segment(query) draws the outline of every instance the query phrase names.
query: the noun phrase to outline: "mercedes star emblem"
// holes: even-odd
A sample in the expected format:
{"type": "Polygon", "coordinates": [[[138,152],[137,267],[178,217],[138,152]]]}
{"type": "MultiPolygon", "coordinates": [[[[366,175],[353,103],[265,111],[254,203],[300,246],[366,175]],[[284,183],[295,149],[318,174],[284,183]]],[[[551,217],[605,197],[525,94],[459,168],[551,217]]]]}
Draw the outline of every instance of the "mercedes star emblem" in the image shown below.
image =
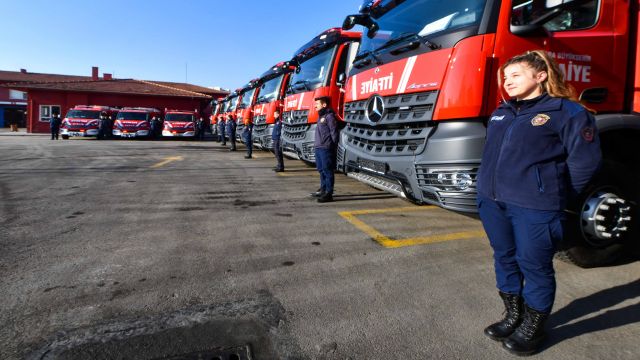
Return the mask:
{"type": "Polygon", "coordinates": [[[375,123],[379,122],[382,118],[384,113],[384,102],[382,97],[378,95],[373,95],[375,96],[370,97],[366,105],[365,115],[370,122],[375,123]]]}

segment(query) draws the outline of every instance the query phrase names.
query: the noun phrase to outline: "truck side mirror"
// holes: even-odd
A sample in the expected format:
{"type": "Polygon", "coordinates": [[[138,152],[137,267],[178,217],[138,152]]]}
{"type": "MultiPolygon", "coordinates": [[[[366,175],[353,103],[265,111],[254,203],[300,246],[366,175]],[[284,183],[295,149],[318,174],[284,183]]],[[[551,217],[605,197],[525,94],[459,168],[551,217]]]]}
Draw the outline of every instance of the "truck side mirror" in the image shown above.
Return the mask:
{"type": "Polygon", "coordinates": [[[350,30],[357,24],[361,25],[367,28],[367,37],[373,38],[379,29],[378,24],[367,14],[356,14],[352,15],[348,15],[343,22],[342,29],[346,30],[350,30]]]}

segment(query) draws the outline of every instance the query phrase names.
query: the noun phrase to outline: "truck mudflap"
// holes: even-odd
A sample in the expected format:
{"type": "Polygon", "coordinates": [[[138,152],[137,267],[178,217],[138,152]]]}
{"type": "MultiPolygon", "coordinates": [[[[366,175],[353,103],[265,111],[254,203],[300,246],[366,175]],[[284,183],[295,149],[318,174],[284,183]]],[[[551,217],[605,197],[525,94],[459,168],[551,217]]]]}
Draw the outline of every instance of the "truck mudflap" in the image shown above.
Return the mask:
{"type": "Polygon", "coordinates": [[[440,123],[428,138],[422,152],[412,156],[402,155],[397,156],[376,154],[368,151],[367,147],[350,146],[346,134],[341,137],[341,144],[338,150],[338,169],[349,176],[372,186],[392,193],[416,203],[433,204],[451,210],[465,212],[476,212],[476,180],[486,132],[484,125],[479,121],[456,122],[440,123]]]}

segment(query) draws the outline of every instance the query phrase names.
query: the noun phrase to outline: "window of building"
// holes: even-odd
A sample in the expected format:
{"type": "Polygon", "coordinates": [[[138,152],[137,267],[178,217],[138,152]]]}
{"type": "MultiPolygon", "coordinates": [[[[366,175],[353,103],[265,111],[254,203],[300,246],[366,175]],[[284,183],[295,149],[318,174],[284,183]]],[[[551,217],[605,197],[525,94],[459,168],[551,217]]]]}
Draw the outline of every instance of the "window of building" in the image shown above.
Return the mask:
{"type": "Polygon", "coordinates": [[[9,98],[13,100],[27,100],[27,93],[25,92],[10,89],[9,92],[9,98]]]}
{"type": "Polygon", "coordinates": [[[44,122],[49,122],[53,114],[61,114],[61,107],[58,105],[41,105],[40,108],[40,114],[39,121],[44,122]]]}

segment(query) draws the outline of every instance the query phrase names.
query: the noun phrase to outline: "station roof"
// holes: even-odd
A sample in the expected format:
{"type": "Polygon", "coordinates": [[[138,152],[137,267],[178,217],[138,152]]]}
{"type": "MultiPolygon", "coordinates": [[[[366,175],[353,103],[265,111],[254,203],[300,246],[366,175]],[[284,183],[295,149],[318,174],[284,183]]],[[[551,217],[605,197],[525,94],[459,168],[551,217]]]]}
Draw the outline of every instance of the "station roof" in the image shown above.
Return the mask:
{"type": "Polygon", "coordinates": [[[133,79],[122,79],[112,78],[108,79],[100,78],[96,80],[90,76],[80,76],[21,72],[4,71],[0,70],[0,83],[2,87],[28,91],[29,90],[47,90],[64,91],[110,93],[134,95],[146,95],[161,96],[207,98],[226,96],[229,92],[185,83],[179,83],[133,79]]]}

